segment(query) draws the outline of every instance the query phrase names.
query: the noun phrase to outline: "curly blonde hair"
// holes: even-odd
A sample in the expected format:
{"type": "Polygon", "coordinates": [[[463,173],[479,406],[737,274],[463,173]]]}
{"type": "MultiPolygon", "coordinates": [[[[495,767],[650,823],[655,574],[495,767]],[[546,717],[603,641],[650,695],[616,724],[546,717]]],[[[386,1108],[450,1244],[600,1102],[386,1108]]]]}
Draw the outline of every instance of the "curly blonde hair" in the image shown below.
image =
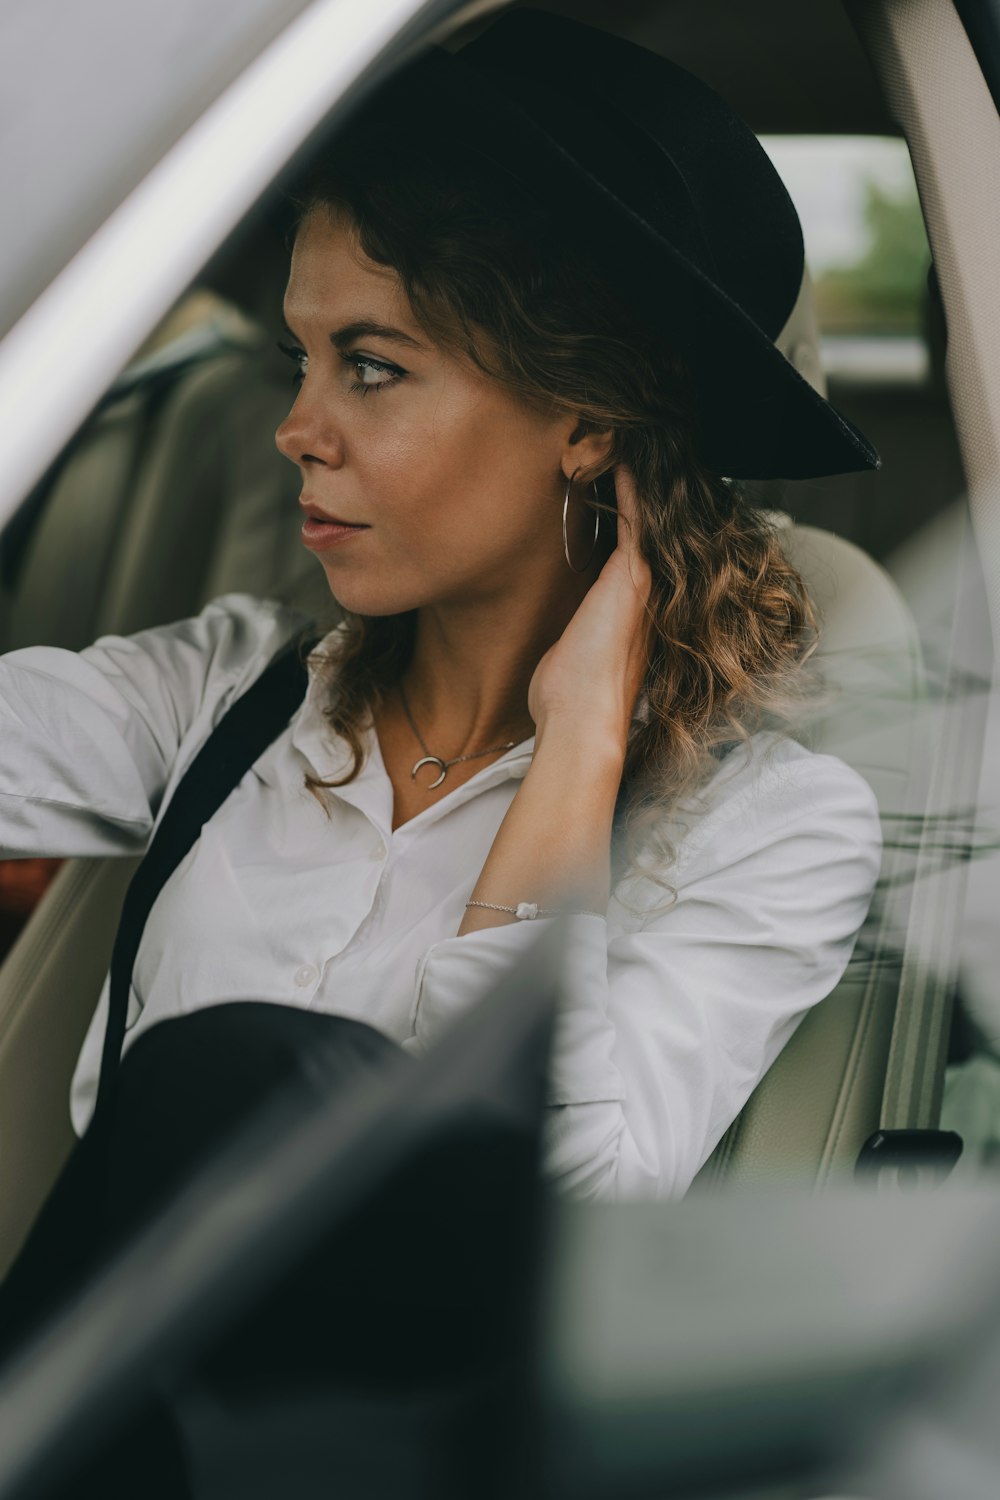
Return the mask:
{"type": "MultiPolygon", "coordinates": [[[[356,122],[295,198],[299,219],[322,206],[346,217],[365,256],[397,271],[418,323],[439,345],[467,359],[531,409],[577,416],[580,431],[611,432],[606,461],[584,477],[597,480],[596,509],[614,515],[613,466],[623,462],[633,473],[640,499],[640,547],[654,574],[650,605],[655,634],[646,687],[648,711],[632,725],[616,810],[615,879],[634,866],[670,892],[663,875],[674,857],[668,824],[730,748],[761,728],[787,726],[816,687],[804,665],[818,641],[817,621],[802,579],[785,558],[772,525],[739,485],[709,470],[698,457],[698,415],[685,362],[621,303],[586,257],[502,169],[456,139],[421,139],[419,127],[394,121],[383,107],[356,122]]],[[[326,718],[352,750],[352,764],[338,781],[306,777],[311,790],[344,785],[361,770],[369,715],[409,665],[415,633],[416,611],[385,617],[346,616],[320,666],[327,684],[326,718]]]]}

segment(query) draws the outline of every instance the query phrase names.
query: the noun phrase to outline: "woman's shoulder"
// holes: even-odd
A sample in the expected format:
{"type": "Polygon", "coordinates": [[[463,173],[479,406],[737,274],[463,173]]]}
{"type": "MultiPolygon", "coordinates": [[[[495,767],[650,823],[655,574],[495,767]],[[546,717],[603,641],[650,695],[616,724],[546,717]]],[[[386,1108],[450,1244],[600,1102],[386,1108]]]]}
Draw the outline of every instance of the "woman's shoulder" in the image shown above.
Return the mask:
{"type": "Polygon", "coordinates": [[[865,778],[845,761],[836,755],[815,751],[788,735],[772,731],[760,731],[732,746],[692,801],[692,807],[700,806],[706,814],[727,815],[776,798],[792,797],[796,806],[826,806],[831,795],[848,796],[878,812],[874,793],[865,778]]]}
{"type": "Polygon", "coordinates": [[[226,707],[256,679],[277,652],[297,638],[309,639],[309,616],[279,600],[234,592],[211,598],[196,614],[126,635],[107,633],[78,653],[46,648],[32,648],[24,665],[77,686],[90,697],[112,697],[114,704],[129,703],[145,719],[156,722],[167,740],[205,720],[209,729],[226,707]]]}
{"type": "Polygon", "coordinates": [[[309,632],[310,616],[281,600],[238,592],[229,592],[207,601],[198,615],[162,628],[167,633],[180,638],[191,636],[201,639],[221,666],[237,670],[261,657],[269,657],[296,636],[317,636],[319,631],[309,632]]]}
{"type": "Polygon", "coordinates": [[[757,889],[771,875],[781,883],[796,869],[803,880],[822,881],[833,897],[838,868],[850,882],[872,889],[881,863],[882,836],[877,800],[865,778],[837,756],[813,751],[786,735],[768,731],[753,734],[746,743],[732,747],[700,790],[672,812],[661,831],[673,855],[668,864],[654,872],[659,879],[649,880],[640,874],[627,904],[657,907],[664,900],[664,883],[679,896],[722,883],[728,891],[733,875],[757,889]]]}
{"type": "Polygon", "coordinates": [[[152,670],[176,668],[217,684],[247,681],[284,645],[299,635],[308,634],[309,616],[279,600],[234,592],[209,599],[198,613],[163,624],[151,626],[126,636],[106,633],[79,654],[96,664],[105,661],[147,663],[152,670]]]}
{"type": "Polygon", "coordinates": [[[676,814],[678,862],[683,866],[721,841],[731,853],[775,839],[791,826],[810,828],[819,838],[828,832],[838,838],[855,838],[864,843],[880,843],[879,811],[874,792],[861,774],[835,755],[813,751],[790,736],[763,730],[731,748],[700,791],[676,814]]]}

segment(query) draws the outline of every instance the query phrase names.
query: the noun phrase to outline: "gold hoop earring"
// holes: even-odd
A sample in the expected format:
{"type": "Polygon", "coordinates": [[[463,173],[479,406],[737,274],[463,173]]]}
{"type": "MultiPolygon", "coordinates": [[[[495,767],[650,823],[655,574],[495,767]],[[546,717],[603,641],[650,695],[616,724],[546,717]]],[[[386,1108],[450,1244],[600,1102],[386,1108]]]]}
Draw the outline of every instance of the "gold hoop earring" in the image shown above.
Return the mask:
{"type": "MultiPolygon", "coordinates": [[[[571,485],[580,469],[576,469],[567,481],[565,492],[562,519],[562,532],[564,551],[567,563],[572,571],[579,574],[585,572],[590,565],[596,550],[600,527],[600,511],[595,509],[595,528],[592,548],[587,560],[581,567],[576,567],[570,557],[568,542],[567,523],[568,507],[571,485]]],[[[593,480],[592,486],[599,500],[596,480],[593,480]]]]}

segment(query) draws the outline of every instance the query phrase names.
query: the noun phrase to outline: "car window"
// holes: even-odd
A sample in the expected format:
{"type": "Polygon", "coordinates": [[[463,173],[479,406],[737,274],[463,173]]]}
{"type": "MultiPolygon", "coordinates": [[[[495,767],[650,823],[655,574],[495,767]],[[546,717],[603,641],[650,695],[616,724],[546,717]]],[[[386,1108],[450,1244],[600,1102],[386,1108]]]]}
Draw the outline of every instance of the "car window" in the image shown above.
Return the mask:
{"type": "Polygon", "coordinates": [[[799,211],[813,286],[814,305],[822,339],[823,364],[828,375],[916,382],[927,379],[929,367],[926,328],[927,277],[931,258],[909,155],[903,140],[877,136],[766,136],[761,141],[782,176],[799,211]]]}

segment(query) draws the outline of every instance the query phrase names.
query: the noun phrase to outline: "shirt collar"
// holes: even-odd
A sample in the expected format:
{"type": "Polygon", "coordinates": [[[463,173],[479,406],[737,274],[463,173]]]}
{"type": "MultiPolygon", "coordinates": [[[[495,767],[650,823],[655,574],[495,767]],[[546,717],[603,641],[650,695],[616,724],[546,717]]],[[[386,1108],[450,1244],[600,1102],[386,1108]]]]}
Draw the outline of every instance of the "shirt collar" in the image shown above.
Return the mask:
{"type": "MultiPolygon", "coordinates": [[[[334,732],[323,711],[325,695],[318,657],[327,648],[341,626],[337,626],[317,644],[307,661],[308,683],[303,701],[291,724],[291,742],[315,775],[324,780],[343,776],[351,766],[352,756],[347,742],[334,732]]],[[[374,729],[370,724],[361,734],[367,753],[358,774],[342,787],[329,789],[340,799],[356,807],[380,826],[391,827],[393,793],[374,729]]],[[[530,765],[534,747],[534,736],[530,736],[483,769],[456,790],[455,796],[427,808],[428,816],[440,808],[442,813],[484,790],[512,778],[522,779],[530,765]]]]}

